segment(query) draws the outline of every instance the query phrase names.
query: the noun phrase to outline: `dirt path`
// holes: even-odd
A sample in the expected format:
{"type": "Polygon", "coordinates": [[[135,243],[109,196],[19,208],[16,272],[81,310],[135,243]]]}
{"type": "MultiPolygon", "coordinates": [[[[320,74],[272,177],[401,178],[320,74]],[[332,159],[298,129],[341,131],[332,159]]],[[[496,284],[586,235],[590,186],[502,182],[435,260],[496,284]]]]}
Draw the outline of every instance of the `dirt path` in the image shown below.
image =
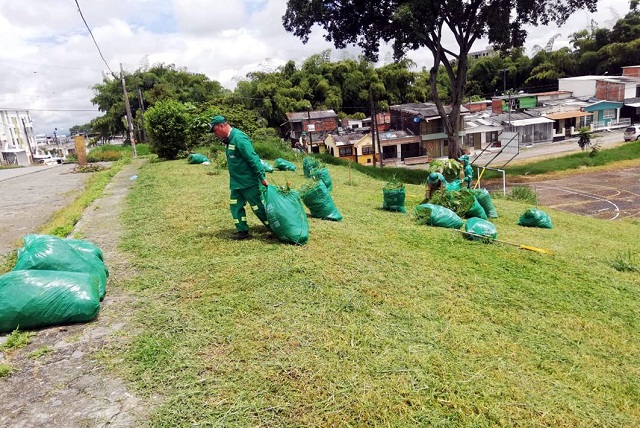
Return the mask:
{"type": "Polygon", "coordinates": [[[143,161],[138,160],[127,166],[117,174],[105,190],[105,194],[86,209],[83,217],[75,228],[83,238],[96,244],[103,250],[106,263],[110,271],[107,293],[98,318],[91,323],[49,328],[36,331],[33,341],[25,348],[0,354],[0,361],[13,367],[14,371],[10,376],[0,379],[0,426],[17,428],[48,427],[124,427],[139,426],[144,419],[146,406],[128,390],[120,380],[112,376],[95,358],[95,353],[115,341],[122,340],[119,331],[127,328],[128,316],[133,310],[133,299],[117,287],[117,282],[130,275],[125,258],[116,250],[121,234],[119,216],[122,211],[124,198],[133,183],[131,179],[143,161]],[[48,349],[44,355],[37,358],[32,355],[34,351],[48,349]]]}

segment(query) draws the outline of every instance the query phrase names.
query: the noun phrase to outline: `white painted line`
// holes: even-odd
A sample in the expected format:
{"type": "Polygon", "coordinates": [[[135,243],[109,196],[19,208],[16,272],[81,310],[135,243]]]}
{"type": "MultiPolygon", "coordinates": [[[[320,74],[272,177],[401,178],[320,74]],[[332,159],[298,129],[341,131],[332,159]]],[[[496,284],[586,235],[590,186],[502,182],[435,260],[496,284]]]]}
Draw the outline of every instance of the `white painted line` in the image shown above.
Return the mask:
{"type": "MultiPolygon", "coordinates": [[[[555,190],[559,190],[567,193],[574,194],[586,197],[600,201],[605,202],[613,206],[614,208],[615,215],[608,220],[614,220],[620,216],[619,207],[615,203],[607,199],[602,198],[598,196],[582,192],[579,192],[572,189],[563,188],[561,187],[557,187],[534,185],[535,187],[555,190]]],[[[598,212],[603,211],[602,209],[598,212]]]]}

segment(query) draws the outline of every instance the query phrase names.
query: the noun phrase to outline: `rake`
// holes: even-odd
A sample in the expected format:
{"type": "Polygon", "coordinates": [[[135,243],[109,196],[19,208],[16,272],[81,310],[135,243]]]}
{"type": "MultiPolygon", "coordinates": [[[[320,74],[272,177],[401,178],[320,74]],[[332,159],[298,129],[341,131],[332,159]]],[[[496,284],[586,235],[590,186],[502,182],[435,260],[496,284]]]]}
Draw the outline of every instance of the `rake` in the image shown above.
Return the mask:
{"type": "Polygon", "coordinates": [[[484,240],[494,241],[500,243],[509,245],[514,246],[520,249],[536,252],[549,255],[554,254],[550,250],[536,247],[528,245],[514,243],[489,237],[488,236],[480,235],[470,232],[454,229],[461,234],[475,237],[480,238],[484,240]]]}

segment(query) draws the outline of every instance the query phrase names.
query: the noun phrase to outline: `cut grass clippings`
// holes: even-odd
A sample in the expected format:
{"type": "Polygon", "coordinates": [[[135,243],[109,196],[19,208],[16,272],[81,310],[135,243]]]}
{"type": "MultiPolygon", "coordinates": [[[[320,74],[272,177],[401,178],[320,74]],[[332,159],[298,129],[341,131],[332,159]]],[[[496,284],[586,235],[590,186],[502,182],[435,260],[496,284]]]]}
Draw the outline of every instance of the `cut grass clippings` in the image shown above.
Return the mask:
{"type": "MultiPolygon", "coordinates": [[[[516,226],[517,219],[529,206],[515,201],[496,199],[498,238],[552,250],[553,256],[519,250],[511,246],[469,242],[453,230],[417,225],[410,216],[381,210],[383,182],[342,166],[328,165],[335,186],[331,196],[344,217],[342,223],[309,218],[310,240],[304,247],[275,242],[251,212],[247,212],[252,238],[238,243],[227,238],[235,231],[228,208],[228,173],[213,175],[179,161],[143,165],[123,215],[126,230],[121,246],[139,276],[115,285],[136,293],[141,304],[130,329],[134,334],[128,347],[108,350],[113,369],[128,379],[141,396],[161,398],[148,420],[151,426],[318,426],[552,426],[557,427],[634,426],[640,418],[640,319],[638,274],[614,270],[608,256],[635,245],[640,225],[624,221],[609,222],[548,210],[555,228],[545,230],[516,226]],[[359,186],[347,185],[355,178],[359,186]]],[[[298,187],[305,183],[300,163],[296,172],[277,171],[269,175],[270,184],[298,187]]],[[[411,214],[424,195],[424,186],[406,184],[406,211],[411,214]]]]}

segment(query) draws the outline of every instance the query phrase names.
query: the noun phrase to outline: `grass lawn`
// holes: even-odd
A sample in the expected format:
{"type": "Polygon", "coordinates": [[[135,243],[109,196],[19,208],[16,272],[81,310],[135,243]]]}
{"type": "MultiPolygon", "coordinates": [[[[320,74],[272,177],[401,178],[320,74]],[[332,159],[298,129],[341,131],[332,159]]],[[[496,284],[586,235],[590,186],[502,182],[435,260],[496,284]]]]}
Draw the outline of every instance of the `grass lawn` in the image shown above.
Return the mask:
{"type": "MultiPolygon", "coordinates": [[[[105,353],[119,374],[125,376],[140,395],[159,398],[148,422],[154,426],[294,427],[371,426],[411,427],[420,426],[495,426],[612,427],[637,426],[640,416],[640,274],[614,270],[614,259],[638,250],[639,222],[609,222],[548,210],[555,228],[548,230],[518,227],[515,222],[528,206],[502,199],[493,201],[501,217],[495,220],[499,239],[552,250],[551,256],[503,245],[467,241],[456,231],[416,225],[410,215],[423,198],[424,186],[407,185],[407,215],[381,210],[383,182],[342,166],[329,166],[334,185],[333,198],[344,219],[339,223],[309,218],[310,240],[304,247],[275,242],[253,214],[248,213],[253,239],[237,242],[227,239],[234,230],[228,207],[228,174],[209,175],[204,165],[189,165],[184,161],[149,163],[140,170],[124,216],[126,229],[121,249],[127,252],[138,275],[128,282],[111,285],[131,290],[140,301],[127,350],[113,349],[105,353]]],[[[271,184],[301,186],[305,182],[300,161],[297,171],[268,174],[271,184]]]]}

